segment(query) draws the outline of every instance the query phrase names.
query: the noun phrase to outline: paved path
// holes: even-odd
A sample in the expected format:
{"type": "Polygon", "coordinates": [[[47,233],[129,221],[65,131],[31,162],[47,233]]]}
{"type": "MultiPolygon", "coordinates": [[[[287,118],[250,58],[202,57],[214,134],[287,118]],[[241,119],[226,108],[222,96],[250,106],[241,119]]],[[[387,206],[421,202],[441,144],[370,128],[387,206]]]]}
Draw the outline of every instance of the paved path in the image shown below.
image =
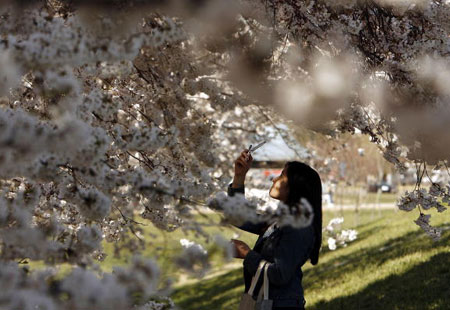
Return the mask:
{"type": "MultiPolygon", "coordinates": [[[[398,209],[395,202],[391,202],[393,203],[384,203],[376,204],[372,203],[368,204],[360,204],[359,209],[398,209]]],[[[332,206],[330,205],[324,204],[323,206],[323,210],[326,211],[338,211],[342,209],[345,210],[355,210],[355,204],[350,204],[342,205],[336,204],[332,206]]],[[[217,212],[213,210],[206,207],[198,206],[194,209],[192,211],[193,214],[200,212],[208,214],[209,213],[215,213],[217,212]]]]}
{"type": "MultiPolygon", "coordinates": [[[[376,208],[385,209],[393,209],[397,208],[396,203],[397,202],[393,202],[391,203],[382,203],[376,204],[372,203],[368,204],[362,204],[358,207],[361,209],[378,209],[376,208]]],[[[355,204],[340,205],[336,204],[332,206],[324,204],[323,207],[324,210],[338,210],[342,209],[349,210],[347,209],[354,210],[355,208],[355,204]]]]}

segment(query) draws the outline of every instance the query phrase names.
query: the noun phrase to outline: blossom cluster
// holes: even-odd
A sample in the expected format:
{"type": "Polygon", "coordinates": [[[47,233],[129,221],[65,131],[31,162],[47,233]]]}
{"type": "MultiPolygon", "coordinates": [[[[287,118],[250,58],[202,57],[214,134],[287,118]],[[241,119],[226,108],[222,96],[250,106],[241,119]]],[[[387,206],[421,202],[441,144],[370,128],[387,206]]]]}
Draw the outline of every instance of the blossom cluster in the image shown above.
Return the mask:
{"type": "Polygon", "coordinates": [[[277,217],[277,222],[280,227],[285,226],[291,226],[297,228],[307,227],[312,224],[314,217],[314,212],[312,207],[308,200],[302,197],[298,204],[292,207],[288,206],[282,202],[279,203],[278,208],[274,211],[272,216],[277,217]]]}
{"type": "Polygon", "coordinates": [[[328,224],[324,229],[328,236],[327,242],[329,250],[335,250],[339,246],[345,247],[348,243],[357,239],[358,232],[352,229],[344,230],[340,229],[341,225],[344,221],[344,217],[338,217],[330,220],[328,224]]]}
{"type": "MultiPolygon", "coordinates": [[[[441,184],[433,182],[428,191],[422,187],[411,192],[406,191],[405,195],[401,197],[397,203],[398,209],[405,211],[411,211],[417,207],[418,207],[424,210],[429,210],[434,207],[439,213],[446,211],[448,209],[442,204],[444,203],[448,204],[450,201],[450,184],[445,187],[441,184]]],[[[436,241],[440,239],[441,233],[441,229],[433,227],[429,224],[430,214],[423,214],[421,209],[420,214],[418,219],[414,221],[418,226],[422,228],[429,237],[436,241]]]]}
{"type": "Polygon", "coordinates": [[[204,249],[202,245],[189,240],[184,238],[179,240],[184,250],[175,258],[175,263],[182,268],[197,275],[197,276],[201,277],[208,271],[211,266],[208,260],[208,251],[204,249]],[[200,268],[196,269],[196,264],[200,264],[200,268]]]}
{"type": "Polygon", "coordinates": [[[430,188],[428,192],[423,188],[417,189],[411,192],[406,191],[404,196],[402,196],[398,202],[398,209],[405,211],[410,211],[414,209],[418,206],[421,206],[424,210],[428,210],[435,207],[438,212],[444,212],[447,208],[438,201],[436,197],[443,196],[443,202],[449,202],[449,197],[448,192],[444,192],[435,189],[440,189],[439,184],[433,184],[430,188]]]}
{"type": "Polygon", "coordinates": [[[237,193],[233,196],[227,196],[225,192],[220,192],[206,202],[210,208],[220,211],[224,216],[223,223],[231,223],[238,226],[248,221],[255,223],[263,221],[273,221],[275,218],[279,226],[291,226],[297,228],[306,227],[312,224],[314,216],[313,208],[306,198],[302,198],[295,206],[290,206],[280,201],[277,206],[263,209],[258,207],[262,205],[270,205],[270,201],[264,200],[268,197],[263,197],[253,196],[248,201],[243,194],[237,193]]]}
{"type": "Polygon", "coordinates": [[[227,221],[236,225],[242,225],[245,221],[258,222],[259,218],[256,212],[256,205],[252,204],[249,200],[247,200],[243,194],[237,193],[233,196],[229,196],[223,192],[219,192],[213,197],[208,200],[207,204],[209,208],[223,212],[224,217],[227,221]]]}
{"type": "Polygon", "coordinates": [[[159,270],[153,261],[135,258],[129,269],[117,269],[112,273],[105,273],[100,276],[94,272],[81,268],[75,268],[63,279],[58,278],[55,269],[35,272],[31,276],[25,268],[20,267],[15,263],[9,263],[1,262],[0,267],[0,276],[2,287],[0,305],[6,309],[32,309],[39,308],[51,310],[64,309],[114,309],[123,310],[132,308],[134,294],[141,294],[145,298],[150,298],[159,295],[166,301],[162,303],[153,301],[143,305],[141,309],[150,310],[162,309],[160,304],[166,304],[166,309],[173,309],[174,305],[168,296],[163,296],[165,292],[157,290],[159,270]]]}
{"type": "Polygon", "coordinates": [[[423,229],[430,238],[435,241],[439,241],[441,236],[442,230],[439,228],[432,227],[429,222],[431,215],[421,213],[418,219],[414,221],[417,225],[423,229]]]}

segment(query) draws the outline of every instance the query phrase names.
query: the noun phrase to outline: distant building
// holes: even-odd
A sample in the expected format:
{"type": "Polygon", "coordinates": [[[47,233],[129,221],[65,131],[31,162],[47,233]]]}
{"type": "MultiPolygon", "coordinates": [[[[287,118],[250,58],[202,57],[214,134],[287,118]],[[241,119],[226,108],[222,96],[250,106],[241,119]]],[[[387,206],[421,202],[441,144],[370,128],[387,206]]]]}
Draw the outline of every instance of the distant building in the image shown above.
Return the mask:
{"type": "MultiPolygon", "coordinates": [[[[266,127],[266,136],[273,136],[273,138],[268,139],[266,143],[252,154],[254,160],[252,167],[257,168],[275,168],[282,169],[284,165],[287,161],[293,161],[295,160],[300,161],[304,158],[308,157],[309,151],[299,144],[296,140],[292,138],[291,141],[295,141],[294,145],[292,145],[292,148],[287,145],[279,133],[277,133],[275,129],[271,127],[266,127]]],[[[279,128],[285,129],[287,127],[282,124],[277,124],[279,128]]]]}
{"type": "MultiPolygon", "coordinates": [[[[309,156],[308,150],[302,146],[293,138],[290,139],[293,145],[289,147],[278,132],[273,127],[267,127],[266,130],[267,142],[252,154],[253,159],[252,168],[249,172],[249,176],[252,184],[256,186],[258,185],[263,187],[271,185],[271,180],[275,177],[281,174],[282,169],[287,161],[300,161],[309,156]]],[[[277,124],[279,128],[285,129],[287,127],[282,124],[277,124]]],[[[255,146],[262,141],[256,141],[255,146]]]]}

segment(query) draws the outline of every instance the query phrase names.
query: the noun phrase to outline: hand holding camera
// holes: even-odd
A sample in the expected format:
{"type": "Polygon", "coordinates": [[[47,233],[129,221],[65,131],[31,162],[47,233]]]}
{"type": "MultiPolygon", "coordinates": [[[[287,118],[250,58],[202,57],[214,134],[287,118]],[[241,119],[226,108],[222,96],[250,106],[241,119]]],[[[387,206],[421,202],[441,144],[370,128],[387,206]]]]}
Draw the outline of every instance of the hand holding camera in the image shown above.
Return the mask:
{"type": "Polygon", "coordinates": [[[235,160],[234,171],[235,169],[235,176],[233,180],[233,187],[239,187],[244,185],[245,177],[252,164],[253,160],[251,153],[263,145],[267,141],[264,141],[259,144],[255,147],[253,149],[251,144],[248,149],[244,149],[241,153],[239,157],[235,160]]]}

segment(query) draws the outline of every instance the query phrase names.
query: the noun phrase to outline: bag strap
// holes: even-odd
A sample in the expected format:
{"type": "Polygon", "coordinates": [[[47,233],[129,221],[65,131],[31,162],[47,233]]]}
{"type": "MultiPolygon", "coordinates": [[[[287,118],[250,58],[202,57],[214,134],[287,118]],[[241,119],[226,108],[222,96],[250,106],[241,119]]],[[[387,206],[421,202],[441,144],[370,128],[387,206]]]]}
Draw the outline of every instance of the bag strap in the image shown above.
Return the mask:
{"type": "Polygon", "coordinates": [[[264,300],[268,300],[269,296],[269,282],[267,274],[268,266],[269,268],[269,263],[266,263],[264,267],[264,284],[263,282],[264,290],[264,300]]]}
{"type": "Polygon", "coordinates": [[[254,290],[262,270],[267,262],[263,259],[262,259],[259,264],[257,271],[255,275],[252,279],[251,285],[249,289],[248,294],[253,295],[253,292],[254,290]]]}

